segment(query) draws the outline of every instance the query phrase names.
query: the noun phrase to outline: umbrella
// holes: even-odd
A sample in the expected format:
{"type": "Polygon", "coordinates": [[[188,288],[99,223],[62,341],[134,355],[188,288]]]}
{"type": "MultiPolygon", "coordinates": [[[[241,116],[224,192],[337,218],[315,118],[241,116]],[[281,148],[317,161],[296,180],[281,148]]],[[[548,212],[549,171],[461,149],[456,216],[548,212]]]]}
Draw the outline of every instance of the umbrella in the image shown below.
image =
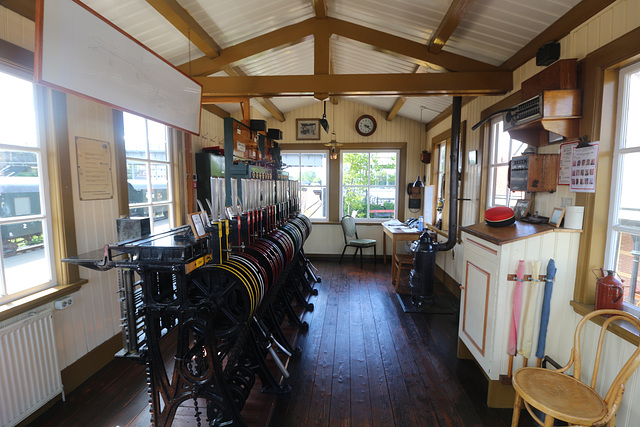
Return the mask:
{"type": "Polygon", "coordinates": [[[550,305],[553,287],[553,281],[557,271],[554,260],[550,259],[548,264],[544,292],[544,297],[543,301],[539,335],[537,346],[536,355],[537,359],[542,359],[544,357],[546,342],[547,330],[550,312],[550,305]]]}
{"type": "Polygon", "coordinates": [[[540,267],[540,262],[536,261],[531,263],[532,280],[528,282],[523,300],[523,306],[522,321],[518,338],[519,353],[524,356],[523,366],[527,366],[529,356],[530,357],[533,341],[534,330],[539,320],[537,315],[540,311],[542,288],[541,284],[538,280],[540,267]]]}
{"type": "Polygon", "coordinates": [[[522,289],[524,278],[524,260],[520,260],[518,266],[516,275],[517,277],[513,295],[512,315],[507,354],[508,353],[510,355],[509,360],[509,364],[508,377],[511,377],[513,364],[513,358],[517,352],[517,338],[520,321],[522,300],[522,289]]]}

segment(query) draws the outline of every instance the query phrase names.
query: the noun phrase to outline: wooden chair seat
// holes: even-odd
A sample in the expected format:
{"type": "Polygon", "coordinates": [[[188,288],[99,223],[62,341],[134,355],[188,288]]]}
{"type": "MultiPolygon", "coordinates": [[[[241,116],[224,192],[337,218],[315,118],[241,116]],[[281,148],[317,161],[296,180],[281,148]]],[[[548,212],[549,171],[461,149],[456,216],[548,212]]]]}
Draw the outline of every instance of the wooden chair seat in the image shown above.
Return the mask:
{"type": "Polygon", "coordinates": [[[523,404],[537,424],[546,427],[552,427],[556,419],[567,422],[571,426],[603,426],[614,427],[616,412],[620,406],[626,382],[640,364],[640,346],[636,345],[635,350],[621,366],[603,399],[596,391],[601,358],[604,346],[605,335],[610,333],[609,326],[615,321],[622,320],[640,332],[640,319],[627,312],[610,309],[591,311],[578,322],[574,335],[574,344],[569,361],[565,366],[557,370],[547,370],[542,368],[526,367],[517,370],[511,380],[516,393],[511,427],[518,426],[523,404]],[[595,336],[584,337],[584,347],[582,334],[584,326],[598,316],[602,322],[599,333],[595,336]],[[583,354],[584,350],[590,356],[588,360],[593,361],[590,384],[581,383],[583,364],[583,354]],[[532,407],[545,414],[543,422],[532,409],[532,407]],[[571,367],[574,371],[569,375],[571,367]],[[588,344],[594,344],[595,348],[588,344]]]}
{"type": "Polygon", "coordinates": [[[394,262],[396,266],[396,276],[391,280],[395,285],[395,291],[397,292],[399,287],[400,281],[400,273],[402,268],[412,268],[413,264],[413,254],[396,254],[395,257],[394,262]]]}
{"type": "Polygon", "coordinates": [[[594,391],[586,385],[570,376],[546,369],[534,367],[529,367],[517,370],[512,379],[513,386],[526,402],[532,406],[557,419],[565,421],[570,424],[585,425],[589,426],[604,418],[607,412],[607,406],[604,400],[594,391]]]}

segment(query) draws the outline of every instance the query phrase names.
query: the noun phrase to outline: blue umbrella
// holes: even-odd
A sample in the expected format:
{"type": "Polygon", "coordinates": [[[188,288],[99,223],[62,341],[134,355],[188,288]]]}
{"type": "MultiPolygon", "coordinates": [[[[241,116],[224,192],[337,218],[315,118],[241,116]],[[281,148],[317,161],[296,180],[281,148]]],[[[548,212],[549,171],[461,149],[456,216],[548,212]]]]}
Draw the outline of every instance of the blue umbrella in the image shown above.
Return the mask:
{"type": "Polygon", "coordinates": [[[540,327],[539,336],[537,346],[536,356],[539,360],[544,357],[548,324],[549,321],[551,297],[553,288],[553,280],[557,271],[554,260],[550,259],[548,264],[545,284],[540,327]]]}

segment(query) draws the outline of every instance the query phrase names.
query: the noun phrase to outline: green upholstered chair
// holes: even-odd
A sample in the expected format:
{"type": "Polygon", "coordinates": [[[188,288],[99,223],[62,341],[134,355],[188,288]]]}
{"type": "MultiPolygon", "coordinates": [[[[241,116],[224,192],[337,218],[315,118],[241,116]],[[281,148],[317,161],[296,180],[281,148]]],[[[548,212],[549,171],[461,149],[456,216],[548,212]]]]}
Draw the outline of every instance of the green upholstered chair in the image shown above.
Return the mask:
{"type": "Polygon", "coordinates": [[[353,257],[357,254],[358,250],[360,250],[360,256],[361,268],[363,268],[363,264],[362,257],[363,259],[362,250],[365,248],[373,247],[374,251],[374,264],[375,264],[377,255],[376,252],[376,239],[359,239],[356,228],[355,220],[352,216],[346,215],[341,220],[341,222],[345,243],[340,260],[340,265],[347,247],[352,247],[356,248],[353,257]]]}

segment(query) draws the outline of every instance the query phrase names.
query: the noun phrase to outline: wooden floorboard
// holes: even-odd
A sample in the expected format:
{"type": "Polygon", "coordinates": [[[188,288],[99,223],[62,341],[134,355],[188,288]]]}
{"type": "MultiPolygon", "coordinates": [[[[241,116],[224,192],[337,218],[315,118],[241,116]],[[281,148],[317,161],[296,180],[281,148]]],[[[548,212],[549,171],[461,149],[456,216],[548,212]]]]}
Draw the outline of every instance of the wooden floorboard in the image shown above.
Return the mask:
{"type": "MultiPolygon", "coordinates": [[[[512,412],[508,409],[494,409],[486,407],[487,380],[473,361],[456,359],[458,318],[457,314],[408,314],[403,312],[390,281],[390,265],[374,265],[370,260],[360,269],[359,260],[346,257],[342,265],[326,260],[314,262],[323,281],[316,285],[320,295],[310,298],[315,310],[305,313],[303,319],[310,324],[307,333],[299,333],[295,344],[303,350],[299,356],[290,359],[288,367],[292,391],[289,396],[276,398],[259,392],[260,382],[258,378],[243,411],[244,420],[252,427],[352,426],[356,427],[465,426],[509,426],[512,412]]],[[[116,359],[67,397],[67,401],[58,403],[34,422],[32,426],[119,426],[142,427],[150,424],[145,368],[129,360],[116,359]]],[[[180,408],[173,426],[197,426],[193,401],[180,408]]],[[[454,297],[440,286],[436,286],[436,299],[454,301],[454,297]]],[[[521,427],[534,426],[527,414],[522,413],[521,427]]],[[[295,330],[289,326],[285,333],[295,330]]]]}

